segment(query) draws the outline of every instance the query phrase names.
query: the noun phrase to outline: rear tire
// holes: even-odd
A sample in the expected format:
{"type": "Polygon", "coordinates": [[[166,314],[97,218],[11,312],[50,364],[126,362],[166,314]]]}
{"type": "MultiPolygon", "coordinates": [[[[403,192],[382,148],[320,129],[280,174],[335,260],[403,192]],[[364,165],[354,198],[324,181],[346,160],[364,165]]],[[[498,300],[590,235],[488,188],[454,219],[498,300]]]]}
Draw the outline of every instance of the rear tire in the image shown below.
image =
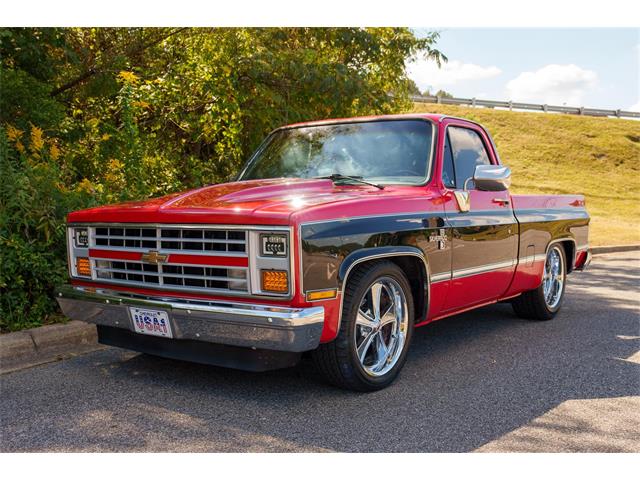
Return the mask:
{"type": "Polygon", "coordinates": [[[549,249],[546,257],[543,278],[540,286],[536,289],[525,292],[518,297],[512,300],[512,306],[515,313],[520,317],[531,320],[545,321],[554,318],[560,309],[563,301],[566,282],[566,257],[564,249],[560,244],[554,244],[549,249]]]}
{"type": "Polygon", "coordinates": [[[386,387],[393,382],[404,365],[412,336],[415,314],[410,284],[401,269],[390,261],[370,262],[358,268],[350,275],[344,294],[341,325],[336,339],[328,343],[320,345],[312,354],[315,365],[328,382],[342,388],[358,391],[375,391],[386,387]]]}

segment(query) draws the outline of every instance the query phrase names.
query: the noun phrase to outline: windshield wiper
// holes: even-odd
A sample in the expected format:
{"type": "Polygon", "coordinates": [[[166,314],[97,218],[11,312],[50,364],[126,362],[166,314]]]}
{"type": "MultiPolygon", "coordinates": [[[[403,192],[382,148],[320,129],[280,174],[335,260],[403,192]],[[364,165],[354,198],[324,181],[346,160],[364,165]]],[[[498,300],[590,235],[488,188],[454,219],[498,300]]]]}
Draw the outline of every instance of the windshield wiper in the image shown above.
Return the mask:
{"type": "Polygon", "coordinates": [[[328,176],[315,177],[321,179],[327,179],[331,180],[335,183],[336,181],[343,180],[349,180],[368,185],[375,187],[381,190],[385,188],[383,185],[373,183],[365,180],[360,176],[349,176],[337,173],[335,173],[328,176]]]}

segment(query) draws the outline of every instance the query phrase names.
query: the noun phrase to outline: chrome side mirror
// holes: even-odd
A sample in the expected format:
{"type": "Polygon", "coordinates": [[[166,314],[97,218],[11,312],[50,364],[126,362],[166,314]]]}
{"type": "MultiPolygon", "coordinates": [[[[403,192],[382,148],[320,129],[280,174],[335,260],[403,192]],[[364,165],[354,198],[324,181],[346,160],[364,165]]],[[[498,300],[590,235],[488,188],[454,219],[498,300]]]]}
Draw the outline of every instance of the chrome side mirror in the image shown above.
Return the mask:
{"type": "Polygon", "coordinates": [[[483,191],[505,191],[510,187],[511,181],[511,172],[509,167],[498,165],[478,165],[475,169],[473,177],[466,180],[462,191],[458,190],[454,191],[455,197],[461,212],[468,212],[470,208],[469,182],[473,181],[476,189],[483,191]]]}
{"type": "MultiPolygon", "coordinates": [[[[511,184],[511,172],[509,167],[500,165],[478,165],[475,169],[473,180],[476,189],[484,191],[507,191],[511,184]]],[[[464,186],[464,190],[467,190],[467,182],[472,179],[467,179],[464,186]]]]}

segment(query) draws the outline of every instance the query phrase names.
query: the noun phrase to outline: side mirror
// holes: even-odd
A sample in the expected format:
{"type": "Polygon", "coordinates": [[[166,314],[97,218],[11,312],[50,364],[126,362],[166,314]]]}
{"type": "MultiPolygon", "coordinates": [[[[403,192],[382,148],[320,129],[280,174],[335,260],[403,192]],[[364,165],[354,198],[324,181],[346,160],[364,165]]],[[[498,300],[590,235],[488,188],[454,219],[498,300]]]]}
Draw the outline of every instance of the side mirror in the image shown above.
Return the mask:
{"type": "MultiPolygon", "coordinates": [[[[476,189],[484,191],[503,191],[508,189],[511,184],[511,172],[509,167],[498,165],[478,165],[475,169],[473,180],[476,189]]],[[[467,182],[465,182],[465,191],[467,188],[467,182]]]]}
{"type": "Polygon", "coordinates": [[[476,189],[483,191],[505,191],[510,187],[511,181],[511,172],[509,167],[498,165],[478,165],[475,169],[473,177],[466,180],[462,191],[458,190],[454,191],[454,194],[461,212],[468,212],[470,209],[470,197],[468,187],[470,181],[473,181],[476,189]]]}

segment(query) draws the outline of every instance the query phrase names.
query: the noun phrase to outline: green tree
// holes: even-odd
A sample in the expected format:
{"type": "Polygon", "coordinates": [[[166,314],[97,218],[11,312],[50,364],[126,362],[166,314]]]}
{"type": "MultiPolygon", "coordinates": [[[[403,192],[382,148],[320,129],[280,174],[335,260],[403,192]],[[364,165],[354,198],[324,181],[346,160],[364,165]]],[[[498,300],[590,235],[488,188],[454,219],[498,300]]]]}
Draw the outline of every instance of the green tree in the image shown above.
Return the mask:
{"type": "Polygon", "coordinates": [[[436,49],[437,32],[418,38],[406,28],[4,28],[0,30],[0,173],[3,179],[0,190],[0,329],[4,331],[38,324],[56,310],[52,295],[55,284],[65,278],[64,217],[71,210],[97,204],[158,195],[203,184],[221,182],[235,174],[266,133],[282,124],[314,119],[395,112],[409,106],[408,95],[415,92],[415,85],[407,77],[404,63],[421,55],[439,62],[447,59],[436,49]]]}
{"type": "Polygon", "coordinates": [[[444,98],[454,98],[454,95],[444,90],[440,89],[438,91],[432,94],[430,90],[426,90],[422,95],[427,96],[434,96],[444,98]]]}

